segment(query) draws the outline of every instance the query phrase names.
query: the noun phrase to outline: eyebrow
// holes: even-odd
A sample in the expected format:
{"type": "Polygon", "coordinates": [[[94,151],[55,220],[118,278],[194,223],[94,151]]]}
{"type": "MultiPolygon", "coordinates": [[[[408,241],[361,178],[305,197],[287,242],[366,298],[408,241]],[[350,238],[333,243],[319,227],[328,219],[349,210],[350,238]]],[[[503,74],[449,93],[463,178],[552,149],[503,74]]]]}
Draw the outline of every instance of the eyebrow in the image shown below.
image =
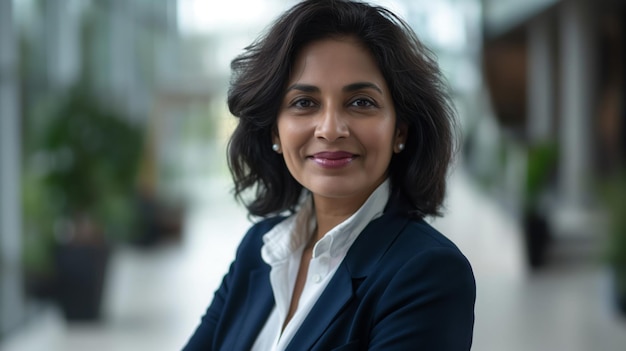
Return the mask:
{"type": "Polygon", "coordinates": [[[321,90],[317,87],[312,85],[302,84],[294,84],[287,88],[287,92],[291,91],[292,90],[298,90],[304,92],[311,93],[318,92],[321,90]]]}
{"type": "Polygon", "coordinates": [[[377,91],[381,94],[383,94],[382,89],[379,88],[376,84],[368,82],[359,82],[351,84],[350,84],[346,86],[342,89],[344,92],[351,92],[360,90],[365,89],[372,89],[377,91]]]}
{"type": "MultiPolygon", "coordinates": [[[[346,86],[341,90],[347,92],[351,92],[360,90],[365,89],[372,89],[377,91],[382,94],[383,94],[382,90],[376,84],[368,82],[356,82],[358,83],[353,83],[346,86]]],[[[314,93],[321,92],[319,88],[315,86],[306,84],[294,84],[287,88],[287,92],[293,90],[298,90],[304,92],[310,93],[314,93]]]]}

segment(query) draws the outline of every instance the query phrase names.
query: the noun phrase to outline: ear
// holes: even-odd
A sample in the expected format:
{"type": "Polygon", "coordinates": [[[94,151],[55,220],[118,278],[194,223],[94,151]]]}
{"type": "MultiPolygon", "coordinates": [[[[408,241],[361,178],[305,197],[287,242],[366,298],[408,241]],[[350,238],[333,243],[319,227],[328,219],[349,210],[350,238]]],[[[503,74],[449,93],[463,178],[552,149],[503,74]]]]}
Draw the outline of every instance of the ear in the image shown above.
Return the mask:
{"type": "Polygon", "coordinates": [[[408,127],[406,124],[402,123],[397,126],[394,137],[393,145],[393,149],[395,153],[398,153],[402,151],[402,149],[399,145],[401,144],[406,145],[407,136],[408,132],[408,127]]]}

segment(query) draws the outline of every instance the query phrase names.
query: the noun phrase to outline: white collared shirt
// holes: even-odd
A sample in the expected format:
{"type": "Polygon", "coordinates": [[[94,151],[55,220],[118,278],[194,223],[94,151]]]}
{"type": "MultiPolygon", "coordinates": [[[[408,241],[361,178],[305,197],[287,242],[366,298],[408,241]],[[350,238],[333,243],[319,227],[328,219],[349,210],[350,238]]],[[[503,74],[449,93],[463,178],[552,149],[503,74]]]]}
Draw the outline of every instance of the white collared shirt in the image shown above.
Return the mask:
{"type": "Polygon", "coordinates": [[[258,336],[252,348],[253,351],[281,351],[285,349],[325,288],[353,243],[369,222],[381,216],[389,197],[389,180],[385,180],[353,215],[329,231],[314,246],[304,287],[300,297],[296,311],[281,333],[282,328],[288,312],[303,250],[311,237],[316,226],[312,197],[309,195],[298,212],[279,223],[263,236],[264,245],[261,250],[262,259],[271,266],[270,281],[275,301],[275,306],[258,336]]]}

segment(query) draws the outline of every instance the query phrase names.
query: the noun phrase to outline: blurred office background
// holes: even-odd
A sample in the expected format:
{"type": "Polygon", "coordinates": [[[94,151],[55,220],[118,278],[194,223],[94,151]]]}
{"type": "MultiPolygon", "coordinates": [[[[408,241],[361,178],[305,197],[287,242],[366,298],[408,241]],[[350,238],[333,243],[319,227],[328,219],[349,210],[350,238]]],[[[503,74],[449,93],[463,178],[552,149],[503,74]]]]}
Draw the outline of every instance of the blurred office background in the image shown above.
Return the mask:
{"type": "MultiPolygon", "coordinates": [[[[224,153],[228,135],[235,122],[225,107],[230,61],[281,12],[296,2],[292,0],[0,0],[0,350],[179,350],[194,329],[234,255],[236,245],[250,223],[242,207],[233,201],[224,153]]],[[[463,140],[450,182],[446,217],[431,221],[464,251],[473,265],[478,285],[474,350],[625,350],[626,338],[626,4],[619,0],[373,0],[403,16],[438,56],[456,104],[463,140]]]]}

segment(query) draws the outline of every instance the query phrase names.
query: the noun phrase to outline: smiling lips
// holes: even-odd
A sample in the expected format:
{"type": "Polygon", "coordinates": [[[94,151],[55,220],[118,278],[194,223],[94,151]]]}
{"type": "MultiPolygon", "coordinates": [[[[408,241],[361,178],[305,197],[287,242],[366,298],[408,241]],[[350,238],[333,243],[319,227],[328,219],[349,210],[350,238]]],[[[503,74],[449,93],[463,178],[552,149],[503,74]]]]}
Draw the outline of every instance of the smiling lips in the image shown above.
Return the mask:
{"type": "Polygon", "coordinates": [[[358,156],[351,153],[343,151],[336,151],[334,152],[321,152],[317,153],[310,157],[315,163],[324,168],[334,169],[343,167],[347,165],[358,156]]]}

